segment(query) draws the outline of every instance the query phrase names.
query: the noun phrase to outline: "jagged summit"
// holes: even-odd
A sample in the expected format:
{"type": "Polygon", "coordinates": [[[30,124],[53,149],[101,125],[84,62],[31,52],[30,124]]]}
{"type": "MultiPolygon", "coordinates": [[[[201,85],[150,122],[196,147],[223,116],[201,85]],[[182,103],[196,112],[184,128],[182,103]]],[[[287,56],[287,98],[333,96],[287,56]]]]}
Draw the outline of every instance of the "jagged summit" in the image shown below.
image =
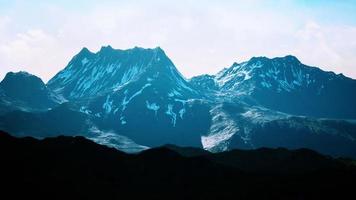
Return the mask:
{"type": "Polygon", "coordinates": [[[89,49],[85,47],[84,46],[78,54],[81,55],[86,55],[95,54],[89,50],[89,49]]]}
{"type": "Polygon", "coordinates": [[[114,50],[111,45],[106,45],[108,46],[102,46],[100,50],[100,52],[107,51],[113,51],[114,50]]]}
{"type": "Polygon", "coordinates": [[[157,52],[165,54],[165,53],[162,48],[158,46],[154,48],[145,48],[136,46],[132,48],[126,49],[116,49],[114,48],[110,45],[105,45],[107,46],[102,46],[99,51],[95,52],[90,51],[87,47],[83,47],[79,53],[76,55],[89,55],[111,53],[117,53],[115,54],[121,53],[125,53],[142,52],[157,52]]]}
{"type": "MultiPolygon", "coordinates": [[[[277,57],[269,58],[271,57],[263,56],[255,56],[249,59],[247,62],[265,61],[287,61],[300,62],[298,58],[296,56],[292,55],[284,55],[286,56],[277,57]]],[[[235,62],[234,64],[239,64],[235,62]]]]}
{"type": "Polygon", "coordinates": [[[92,53],[87,49],[85,48],[70,61],[67,67],[54,76],[48,83],[48,86],[55,91],[67,98],[71,99],[91,96],[98,93],[117,89],[130,82],[139,80],[143,76],[147,76],[145,79],[153,80],[159,78],[159,79],[163,78],[167,81],[176,81],[184,87],[188,87],[184,79],[175,67],[171,60],[167,57],[163,50],[159,47],[152,49],[148,49],[137,47],[126,50],[122,50],[114,49],[110,46],[103,46],[98,52],[92,53]]]}
{"type": "MultiPolygon", "coordinates": [[[[235,62],[229,67],[222,70],[215,75],[209,78],[214,80],[221,90],[238,90],[243,92],[243,94],[250,94],[258,86],[260,86],[269,89],[274,89],[280,92],[283,90],[287,91],[291,91],[304,84],[310,85],[314,76],[318,74],[324,74],[324,76],[332,76],[336,74],[332,73],[326,73],[318,68],[308,66],[301,63],[295,56],[287,55],[288,56],[271,58],[262,56],[258,57],[253,57],[247,61],[240,63],[235,62]],[[277,87],[270,87],[274,85],[277,87]]],[[[190,80],[198,81],[197,77],[190,80]]]]}

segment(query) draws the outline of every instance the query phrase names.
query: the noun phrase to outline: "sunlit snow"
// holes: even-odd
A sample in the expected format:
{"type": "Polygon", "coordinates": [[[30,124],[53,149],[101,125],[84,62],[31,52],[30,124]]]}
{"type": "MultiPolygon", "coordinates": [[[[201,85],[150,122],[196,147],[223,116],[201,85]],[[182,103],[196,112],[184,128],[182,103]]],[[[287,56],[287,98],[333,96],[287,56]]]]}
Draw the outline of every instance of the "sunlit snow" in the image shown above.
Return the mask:
{"type": "Polygon", "coordinates": [[[120,135],[112,131],[102,131],[95,127],[92,127],[90,130],[93,135],[93,136],[88,138],[90,139],[97,143],[111,147],[115,148],[122,151],[129,153],[135,153],[148,149],[149,147],[137,144],[132,140],[125,136],[120,135]]]}

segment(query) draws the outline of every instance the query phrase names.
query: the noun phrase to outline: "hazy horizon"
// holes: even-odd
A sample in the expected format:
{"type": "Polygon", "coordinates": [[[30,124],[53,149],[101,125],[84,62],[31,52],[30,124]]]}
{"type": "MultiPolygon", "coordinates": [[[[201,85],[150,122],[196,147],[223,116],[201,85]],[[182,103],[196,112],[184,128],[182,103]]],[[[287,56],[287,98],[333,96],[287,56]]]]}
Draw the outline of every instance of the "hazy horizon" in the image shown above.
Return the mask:
{"type": "Polygon", "coordinates": [[[295,0],[281,1],[277,0],[271,1],[254,0],[250,1],[188,1],[145,1],[141,0],[135,1],[77,1],[73,2],[65,0],[60,2],[35,0],[30,2],[22,0],[0,0],[0,80],[9,71],[26,71],[40,77],[46,82],[60,70],[64,68],[73,56],[85,47],[94,52],[98,51],[102,46],[110,45],[116,49],[128,49],[136,46],[147,48],[161,47],[183,75],[188,78],[202,74],[213,74],[225,67],[231,66],[235,62],[243,62],[255,56],[280,57],[287,55],[294,55],[305,64],[319,67],[326,71],[333,71],[356,79],[356,1],[313,1],[295,0]]]}

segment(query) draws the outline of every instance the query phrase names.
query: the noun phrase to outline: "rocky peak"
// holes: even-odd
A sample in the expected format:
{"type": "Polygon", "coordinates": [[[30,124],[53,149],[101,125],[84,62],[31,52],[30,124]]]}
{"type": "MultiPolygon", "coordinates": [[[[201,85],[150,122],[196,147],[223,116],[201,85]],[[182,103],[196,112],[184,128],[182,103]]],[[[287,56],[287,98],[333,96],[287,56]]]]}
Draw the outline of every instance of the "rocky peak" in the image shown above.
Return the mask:
{"type": "MultiPolygon", "coordinates": [[[[91,97],[98,94],[112,91],[116,91],[132,81],[137,81],[141,79],[153,81],[157,79],[162,80],[160,84],[165,85],[162,81],[169,81],[169,85],[176,84],[183,85],[183,87],[188,87],[185,80],[175,67],[171,60],[167,57],[163,50],[159,47],[152,49],[148,49],[137,47],[131,49],[125,50],[114,49],[110,46],[103,46],[98,53],[76,56],[72,59],[66,68],[61,71],[48,82],[48,86],[58,93],[69,99],[74,99],[91,97]]],[[[81,52],[88,52],[84,48],[81,52]]]]}

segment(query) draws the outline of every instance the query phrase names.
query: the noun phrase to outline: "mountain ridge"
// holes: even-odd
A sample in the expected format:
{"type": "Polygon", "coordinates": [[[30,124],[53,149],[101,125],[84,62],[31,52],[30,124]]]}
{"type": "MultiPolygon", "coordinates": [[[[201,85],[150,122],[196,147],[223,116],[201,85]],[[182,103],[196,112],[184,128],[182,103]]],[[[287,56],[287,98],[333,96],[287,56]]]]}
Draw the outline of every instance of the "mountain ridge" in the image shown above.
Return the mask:
{"type": "Polygon", "coordinates": [[[191,83],[201,89],[218,94],[224,93],[237,99],[246,98],[252,99],[257,104],[272,109],[292,114],[319,117],[326,117],[349,118],[351,119],[356,117],[356,106],[352,103],[356,101],[356,96],[351,91],[356,91],[356,80],[344,76],[344,75],[324,71],[316,67],[312,67],[302,64],[295,56],[290,56],[272,58],[262,57],[253,57],[248,61],[240,63],[234,63],[232,66],[221,71],[215,75],[195,77],[191,78],[191,83]]]}
{"type": "Polygon", "coordinates": [[[74,135],[81,135],[100,143],[134,152],[148,148],[169,144],[191,147],[199,147],[212,152],[220,152],[236,148],[249,149],[264,147],[282,147],[292,149],[306,147],[334,156],[345,156],[356,157],[356,134],[353,123],[349,120],[339,124],[338,119],[356,119],[355,96],[356,80],[302,64],[296,57],[290,55],[276,58],[254,57],[245,62],[236,63],[214,75],[206,75],[186,80],[161,48],[148,49],[137,47],[126,50],[113,49],[109,44],[94,53],[85,47],[72,58],[66,67],[55,75],[44,87],[64,101],[39,113],[35,113],[30,110],[6,110],[6,100],[0,87],[0,105],[0,128],[19,136],[30,134],[37,137],[54,136],[59,134],[74,135]],[[66,119],[59,120],[62,116],[66,119]],[[335,120],[324,120],[328,118],[335,120]]]}

